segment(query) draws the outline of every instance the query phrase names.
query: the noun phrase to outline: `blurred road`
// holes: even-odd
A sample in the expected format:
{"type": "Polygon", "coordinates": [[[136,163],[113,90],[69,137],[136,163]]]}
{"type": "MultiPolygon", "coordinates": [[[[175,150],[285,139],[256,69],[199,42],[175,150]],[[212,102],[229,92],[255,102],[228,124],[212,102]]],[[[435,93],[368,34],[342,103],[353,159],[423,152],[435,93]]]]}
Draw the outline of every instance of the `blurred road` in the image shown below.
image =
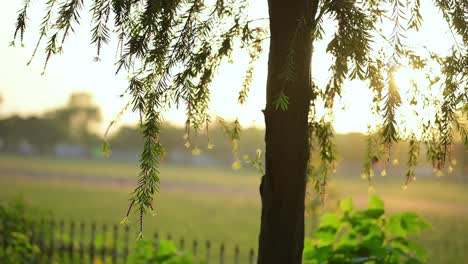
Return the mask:
{"type": "MultiPolygon", "coordinates": [[[[10,169],[0,168],[0,177],[4,178],[32,180],[39,181],[47,181],[65,183],[72,183],[98,185],[111,186],[126,187],[133,188],[137,183],[137,177],[131,178],[123,178],[104,176],[93,176],[67,173],[66,177],[57,173],[47,173],[37,172],[19,169],[10,169]]],[[[178,181],[167,180],[161,180],[161,188],[168,190],[209,193],[220,194],[246,195],[253,196],[259,195],[257,189],[253,188],[238,186],[229,186],[217,184],[201,183],[185,183],[178,181]]]]}

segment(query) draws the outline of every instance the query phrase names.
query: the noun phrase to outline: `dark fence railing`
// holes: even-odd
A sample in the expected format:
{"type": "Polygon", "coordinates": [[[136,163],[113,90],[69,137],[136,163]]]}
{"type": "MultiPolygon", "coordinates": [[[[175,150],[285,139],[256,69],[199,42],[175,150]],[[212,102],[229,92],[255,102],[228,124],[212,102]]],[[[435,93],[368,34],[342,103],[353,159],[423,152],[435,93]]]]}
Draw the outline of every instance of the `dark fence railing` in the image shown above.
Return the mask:
{"type": "MultiPolygon", "coordinates": [[[[99,225],[95,223],[87,224],[83,222],[77,223],[74,220],[69,222],[52,220],[48,221],[42,220],[38,222],[33,222],[29,224],[27,234],[30,235],[32,243],[38,246],[40,253],[39,263],[84,263],[99,264],[110,263],[114,264],[121,263],[127,263],[129,255],[133,249],[129,241],[131,238],[129,225],[116,225],[108,226],[107,224],[99,225]]],[[[196,239],[189,241],[182,237],[176,240],[173,237],[169,232],[166,237],[162,237],[158,232],[155,232],[153,237],[155,250],[158,249],[160,239],[172,240],[178,246],[181,251],[190,252],[198,261],[202,261],[207,264],[243,264],[245,263],[252,264],[256,262],[255,250],[252,248],[247,252],[241,252],[239,245],[235,245],[230,249],[223,243],[216,244],[209,240],[204,241],[200,241],[196,239]]],[[[9,240],[7,232],[2,232],[2,237],[0,241],[5,249],[8,246],[9,240]]],[[[2,230],[11,230],[8,226],[14,224],[2,221],[2,230]]]]}

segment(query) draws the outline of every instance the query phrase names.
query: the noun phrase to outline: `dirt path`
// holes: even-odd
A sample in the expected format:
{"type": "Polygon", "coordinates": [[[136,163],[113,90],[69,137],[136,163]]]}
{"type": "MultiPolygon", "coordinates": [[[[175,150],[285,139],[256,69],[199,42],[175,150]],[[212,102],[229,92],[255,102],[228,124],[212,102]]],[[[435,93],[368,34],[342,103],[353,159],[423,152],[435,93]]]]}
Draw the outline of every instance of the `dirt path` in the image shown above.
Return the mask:
{"type": "MultiPolygon", "coordinates": [[[[66,183],[91,184],[94,186],[98,185],[105,186],[133,188],[137,182],[137,178],[116,178],[104,176],[93,176],[67,173],[65,177],[61,174],[51,173],[35,172],[26,170],[16,169],[8,169],[0,168],[0,178],[21,179],[39,181],[59,182],[66,183]]],[[[177,181],[165,180],[161,180],[161,187],[167,190],[189,192],[211,193],[229,195],[240,195],[257,196],[259,191],[255,188],[251,188],[238,186],[230,186],[217,184],[197,183],[185,183],[177,181]]]]}

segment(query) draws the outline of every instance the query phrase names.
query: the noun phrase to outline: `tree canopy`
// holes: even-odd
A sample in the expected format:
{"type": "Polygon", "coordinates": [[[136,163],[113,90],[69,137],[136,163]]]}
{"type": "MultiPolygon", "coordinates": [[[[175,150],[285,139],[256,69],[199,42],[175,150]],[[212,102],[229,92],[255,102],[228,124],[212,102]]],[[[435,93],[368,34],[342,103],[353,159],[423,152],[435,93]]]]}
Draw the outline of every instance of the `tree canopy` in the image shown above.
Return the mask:
{"type": "MultiPolygon", "coordinates": [[[[453,44],[448,54],[438,54],[430,50],[417,49],[406,44],[406,40],[421,27],[423,19],[420,0],[381,0],[359,1],[316,0],[300,2],[312,10],[313,16],[303,15],[297,19],[296,31],[292,32],[287,56],[291,58],[277,77],[283,88],[271,96],[276,111],[289,111],[290,105],[288,86],[296,77],[299,66],[294,63],[296,41],[305,35],[310,38],[312,45],[329,33],[332,37],[325,50],[333,57],[329,81],[323,88],[310,79],[312,96],[309,119],[311,150],[320,156],[321,164],[317,167],[310,166],[309,171],[313,172],[312,183],[322,195],[336,159],[332,125],[334,100],[341,95],[345,80],[362,79],[374,93],[373,111],[381,116],[380,124],[369,130],[368,153],[365,165],[365,177],[372,179],[372,160],[378,159],[388,163],[392,144],[399,140],[409,140],[410,144],[406,183],[412,181],[421,143],[427,144],[428,154],[436,170],[441,170],[450,161],[451,147],[457,131],[467,147],[468,137],[466,122],[468,115],[468,26],[467,15],[468,1],[435,0],[434,5],[441,13],[453,35],[453,44]],[[416,93],[409,105],[430,109],[421,115],[420,135],[413,131],[405,132],[405,125],[399,122],[396,113],[403,103],[394,75],[403,64],[425,73],[426,82],[422,84],[413,82],[411,89],[416,93]],[[418,92],[425,89],[441,90],[441,96],[435,99],[418,92]],[[318,116],[317,108],[326,108],[326,115],[318,116]],[[325,25],[330,23],[334,25],[331,30],[325,25]]],[[[248,16],[248,1],[212,0],[92,0],[46,0],[46,8],[39,30],[40,36],[33,53],[45,42],[45,68],[52,56],[62,52],[66,39],[79,23],[85,4],[91,4],[92,22],[92,41],[97,50],[95,59],[99,60],[101,51],[109,41],[112,34],[117,35],[119,43],[116,71],[126,71],[130,77],[126,91],[131,97],[131,109],[138,112],[145,141],[141,156],[139,181],[131,199],[130,209],[137,208],[142,219],[145,212],[152,211],[152,197],[159,188],[159,162],[164,153],[160,140],[161,119],[167,109],[174,106],[185,107],[187,117],[185,138],[190,147],[190,139],[197,131],[208,128],[212,119],[208,113],[208,103],[210,99],[210,85],[221,63],[229,58],[234,48],[239,47],[249,50],[250,60],[238,100],[242,105],[248,95],[257,59],[262,51],[262,42],[270,37],[268,19],[253,19],[248,16]]],[[[26,0],[19,12],[13,42],[22,41],[27,25],[31,0],[26,0]]],[[[238,140],[239,128],[229,130],[233,139],[238,140]]]]}

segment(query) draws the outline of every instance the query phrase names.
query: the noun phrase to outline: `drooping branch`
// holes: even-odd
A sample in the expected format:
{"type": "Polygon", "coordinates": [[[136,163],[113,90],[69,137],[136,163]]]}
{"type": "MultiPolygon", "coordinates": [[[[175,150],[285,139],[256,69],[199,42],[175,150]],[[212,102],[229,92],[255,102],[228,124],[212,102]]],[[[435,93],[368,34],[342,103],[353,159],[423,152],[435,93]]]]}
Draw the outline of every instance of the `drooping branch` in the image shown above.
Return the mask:
{"type": "MultiPolygon", "coordinates": [[[[132,110],[140,114],[140,123],[145,140],[145,145],[141,155],[139,181],[131,199],[131,208],[142,214],[152,210],[152,198],[159,188],[159,162],[164,153],[159,142],[160,120],[169,107],[182,105],[187,107],[187,138],[209,124],[210,86],[221,63],[230,56],[238,44],[249,51],[250,59],[238,102],[245,102],[254,73],[254,64],[262,50],[262,42],[268,34],[261,20],[248,18],[248,0],[234,1],[176,0],[172,1],[100,0],[47,0],[45,14],[42,19],[39,38],[33,52],[33,58],[42,42],[46,38],[44,70],[53,55],[63,51],[64,42],[80,21],[83,7],[88,2],[92,3],[92,43],[96,46],[98,59],[102,48],[114,34],[118,37],[117,60],[117,72],[124,69],[130,75],[126,92],[130,95],[132,110]],[[109,29],[113,20],[115,31],[109,29]]],[[[374,110],[383,115],[382,133],[380,142],[388,148],[400,138],[397,114],[401,98],[393,76],[402,59],[408,59],[413,68],[428,68],[432,63],[419,59],[405,44],[407,29],[417,29],[421,26],[420,0],[392,0],[391,10],[385,10],[389,1],[340,1],[323,0],[311,2],[312,16],[298,19],[295,34],[291,34],[289,57],[294,57],[294,38],[311,35],[311,41],[320,40],[325,33],[323,25],[326,18],[338,24],[326,51],[333,57],[330,79],[323,91],[313,84],[313,106],[322,99],[331,117],[335,96],[340,96],[346,80],[353,79],[366,80],[374,93],[374,110]],[[394,24],[393,34],[388,39],[379,32],[384,21],[394,24]],[[382,44],[376,41],[378,36],[383,38],[382,44]],[[385,51],[390,46],[390,54],[385,51]]],[[[424,126],[424,139],[429,146],[429,155],[435,167],[440,169],[450,155],[450,148],[457,130],[467,146],[468,139],[466,124],[468,96],[466,90],[468,79],[468,58],[467,54],[468,32],[466,13],[467,4],[452,0],[436,0],[436,5],[441,11],[453,32],[459,47],[447,56],[429,55],[427,59],[440,65],[442,77],[434,78],[432,85],[443,83],[444,99],[437,112],[436,125],[430,122],[424,126]]],[[[311,120],[323,166],[320,179],[316,181],[322,188],[328,180],[327,175],[332,171],[335,158],[333,144],[333,125],[319,120],[311,120]]],[[[27,25],[30,0],[26,0],[18,14],[12,45],[18,39],[22,44],[27,25]]],[[[281,78],[285,83],[294,80],[298,65],[285,63],[281,78]]],[[[289,100],[284,91],[274,95],[274,107],[287,111],[289,100]]],[[[413,175],[412,169],[417,158],[413,158],[409,163],[409,176],[413,175]]],[[[235,135],[240,129],[233,129],[235,135]]]]}

